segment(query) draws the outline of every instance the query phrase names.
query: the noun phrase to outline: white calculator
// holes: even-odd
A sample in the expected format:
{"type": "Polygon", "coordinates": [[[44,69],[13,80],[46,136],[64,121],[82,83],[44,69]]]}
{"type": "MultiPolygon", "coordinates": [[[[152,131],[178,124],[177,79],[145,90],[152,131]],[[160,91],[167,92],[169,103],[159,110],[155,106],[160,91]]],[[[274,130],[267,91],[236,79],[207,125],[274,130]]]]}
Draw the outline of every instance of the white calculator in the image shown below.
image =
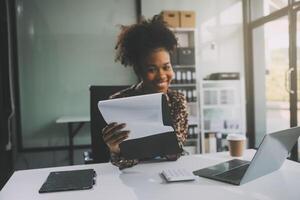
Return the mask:
{"type": "Polygon", "coordinates": [[[166,169],[162,171],[161,174],[165,179],[168,182],[188,181],[193,181],[195,180],[195,176],[190,172],[185,169],[166,169]]]}

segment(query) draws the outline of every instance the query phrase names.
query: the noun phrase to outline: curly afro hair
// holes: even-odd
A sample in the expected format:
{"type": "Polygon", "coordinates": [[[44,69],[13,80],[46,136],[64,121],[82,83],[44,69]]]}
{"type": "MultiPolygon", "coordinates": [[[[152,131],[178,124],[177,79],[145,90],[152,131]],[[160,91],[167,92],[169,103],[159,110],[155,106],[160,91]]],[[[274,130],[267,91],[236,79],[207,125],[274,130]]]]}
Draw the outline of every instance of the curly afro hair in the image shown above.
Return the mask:
{"type": "Polygon", "coordinates": [[[172,54],[177,47],[177,40],[173,32],[169,29],[167,25],[162,19],[161,15],[156,15],[151,19],[147,20],[143,19],[139,23],[128,26],[122,26],[120,35],[118,36],[118,40],[115,48],[116,50],[116,61],[120,61],[124,66],[132,66],[137,76],[140,77],[142,72],[142,68],[143,62],[148,55],[154,50],[158,48],[163,48],[171,54],[172,54]]]}

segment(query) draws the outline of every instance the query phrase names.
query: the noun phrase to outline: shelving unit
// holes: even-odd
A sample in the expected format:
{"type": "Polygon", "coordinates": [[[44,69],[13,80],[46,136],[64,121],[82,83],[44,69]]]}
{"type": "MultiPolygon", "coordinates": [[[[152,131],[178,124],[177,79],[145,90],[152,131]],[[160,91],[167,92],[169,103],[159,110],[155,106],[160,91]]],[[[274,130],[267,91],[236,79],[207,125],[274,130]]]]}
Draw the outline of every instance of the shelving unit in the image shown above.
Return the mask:
{"type": "Polygon", "coordinates": [[[202,152],[208,152],[217,151],[217,149],[222,150],[222,146],[224,145],[224,140],[227,134],[232,133],[241,134],[245,134],[245,101],[243,97],[244,92],[243,87],[242,80],[202,80],[200,84],[201,100],[201,126],[202,148],[202,152]],[[213,147],[209,146],[209,139],[211,142],[213,147]],[[218,142],[215,140],[219,140],[218,142]]]}
{"type": "Polygon", "coordinates": [[[174,28],[170,30],[172,30],[175,34],[178,40],[179,46],[177,53],[171,57],[175,76],[170,88],[181,92],[186,96],[188,104],[188,110],[189,116],[188,120],[189,124],[189,134],[184,149],[191,154],[197,153],[201,153],[201,144],[199,135],[200,125],[200,121],[199,119],[200,113],[199,91],[197,81],[197,67],[196,40],[196,29],[192,28],[174,28]]]}

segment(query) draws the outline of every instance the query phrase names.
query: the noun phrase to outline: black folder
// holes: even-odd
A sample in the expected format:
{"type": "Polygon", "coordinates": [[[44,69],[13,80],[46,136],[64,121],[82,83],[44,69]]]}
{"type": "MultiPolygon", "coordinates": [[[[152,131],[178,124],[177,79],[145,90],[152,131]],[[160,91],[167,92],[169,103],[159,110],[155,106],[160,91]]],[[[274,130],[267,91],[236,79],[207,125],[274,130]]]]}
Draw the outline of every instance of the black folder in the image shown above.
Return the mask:
{"type": "Polygon", "coordinates": [[[59,171],[51,172],[50,173],[46,180],[41,187],[39,191],[39,193],[55,192],[60,191],[78,190],[91,189],[95,183],[94,177],[97,175],[93,169],[85,169],[83,170],[59,171]]]}
{"type": "MultiPolygon", "coordinates": [[[[171,155],[180,153],[183,151],[179,146],[176,134],[175,132],[167,132],[153,135],[141,138],[128,140],[125,141],[120,144],[120,148],[122,156],[127,159],[138,159],[153,158],[159,156],[171,155]]],[[[162,112],[163,124],[167,126],[172,126],[170,111],[165,95],[162,95],[162,112]]]]}
{"type": "Polygon", "coordinates": [[[173,132],[165,132],[167,133],[156,134],[156,135],[135,139],[125,141],[120,144],[121,156],[127,159],[138,159],[153,158],[157,156],[161,156],[177,154],[182,152],[182,149],[179,147],[177,137],[175,133],[173,132]]]}

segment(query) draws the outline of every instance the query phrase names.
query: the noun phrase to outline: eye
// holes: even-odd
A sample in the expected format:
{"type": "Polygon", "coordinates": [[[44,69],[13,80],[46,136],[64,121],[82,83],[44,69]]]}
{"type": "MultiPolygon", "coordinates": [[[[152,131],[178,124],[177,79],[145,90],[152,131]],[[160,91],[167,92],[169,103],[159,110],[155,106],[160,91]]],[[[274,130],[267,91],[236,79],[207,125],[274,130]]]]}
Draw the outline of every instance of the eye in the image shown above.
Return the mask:
{"type": "Polygon", "coordinates": [[[171,66],[169,65],[165,65],[164,67],[163,65],[163,70],[167,71],[171,70],[171,66]]]}
{"type": "Polygon", "coordinates": [[[157,72],[157,68],[155,67],[147,67],[146,72],[149,73],[156,73],[157,72]]]}

